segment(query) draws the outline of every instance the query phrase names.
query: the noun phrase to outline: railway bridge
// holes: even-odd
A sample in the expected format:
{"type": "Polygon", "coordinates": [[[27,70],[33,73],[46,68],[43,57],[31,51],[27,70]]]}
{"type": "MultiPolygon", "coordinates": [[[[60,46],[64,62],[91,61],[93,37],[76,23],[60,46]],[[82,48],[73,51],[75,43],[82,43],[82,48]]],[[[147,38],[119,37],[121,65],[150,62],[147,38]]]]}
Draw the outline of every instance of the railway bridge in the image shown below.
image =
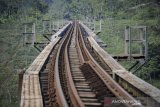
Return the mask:
{"type": "Polygon", "coordinates": [[[73,21],[64,26],[63,28],[53,35],[51,41],[37,57],[30,66],[25,72],[22,79],[21,89],[20,96],[21,96],[20,107],[160,107],[160,90],[146,82],[129,72],[115,60],[112,57],[112,56],[102,49],[97,43],[94,38],[95,34],[86,26],[82,22],[78,21],[73,21]]]}

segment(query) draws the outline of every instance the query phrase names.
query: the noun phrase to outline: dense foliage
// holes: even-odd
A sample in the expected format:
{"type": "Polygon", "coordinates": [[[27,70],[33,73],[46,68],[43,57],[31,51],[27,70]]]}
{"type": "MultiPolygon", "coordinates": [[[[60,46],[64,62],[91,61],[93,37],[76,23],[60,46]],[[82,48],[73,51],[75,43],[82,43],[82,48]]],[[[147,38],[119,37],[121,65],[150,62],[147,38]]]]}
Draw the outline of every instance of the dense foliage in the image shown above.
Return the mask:
{"type": "Polygon", "coordinates": [[[36,21],[38,26],[39,24],[39,19],[43,18],[43,14],[44,14],[48,11],[49,5],[52,1],[36,0],[30,0],[32,1],[24,0],[0,0],[0,57],[0,106],[3,107],[17,107],[19,103],[18,90],[18,77],[17,72],[21,70],[26,69],[39,53],[35,48],[29,45],[24,45],[23,42],[23,37],[21,34],[24,30],[24,28],[23,23],[28,22],[36,21]]]}

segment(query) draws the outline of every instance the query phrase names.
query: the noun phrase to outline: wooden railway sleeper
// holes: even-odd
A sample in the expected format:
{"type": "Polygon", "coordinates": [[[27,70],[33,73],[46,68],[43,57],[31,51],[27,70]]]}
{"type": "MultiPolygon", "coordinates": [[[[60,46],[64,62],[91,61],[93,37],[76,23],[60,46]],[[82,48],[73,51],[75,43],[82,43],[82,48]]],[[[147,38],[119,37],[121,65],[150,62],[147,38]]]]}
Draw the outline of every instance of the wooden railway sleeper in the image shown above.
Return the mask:
{"type": "Polygon", "coordinates": [[[97,89],[100,87],[105,87],[105,85],[100,81],[95,83],[93,81],[93,84],[90,83],[89,85],[94,88],[98,88],[97,89]],[[97,83],[98,83],[98,84],[97,85],[97,83]]]}
{"type": "Polygon", "coordinates": [[[89,73],[87,74],[85,74],[87,79],[94,81],[92,82],[98,81],[96,79],[98,78],[96,76],[89,73]]]}
{"type": "Polygon", "coordinates": [[[82,69],[83,73],[86,77],[87,80],[90,81],[89,84],[97,94],[96,95],[99,100],[104,100],[104,97],[109,95],[108,94],[109,92],[108,91],[109,91],[104,84],[103,83],[100,79],[101,78],[99,78],[93,73],[93,69],[92,71],[91,69],[87,64],[86,66],[85,64],[80,67],[82,69]],[[106,95],[102,95],[101,93],[103,92],[105,93],[105,91],[108,90],[107,93],[106,91],[106,95]],[[90,78],[87,77],[90,76],[90,78]],[[87,67],[87,71],[86,69],[87,67]],[[98,92],[102,92],[100,93],[98,92]],[[91,75],[88,75],[89,74],[91,75]]]}

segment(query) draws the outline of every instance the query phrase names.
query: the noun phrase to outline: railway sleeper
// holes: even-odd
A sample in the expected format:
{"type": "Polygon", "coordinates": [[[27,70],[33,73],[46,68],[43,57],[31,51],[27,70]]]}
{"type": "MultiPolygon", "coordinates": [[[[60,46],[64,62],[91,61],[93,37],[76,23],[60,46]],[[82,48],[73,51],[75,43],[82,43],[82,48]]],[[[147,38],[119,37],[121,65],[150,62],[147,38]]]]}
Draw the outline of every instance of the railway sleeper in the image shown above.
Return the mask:
{"type": "Polygon", "coordinates": [[[89,85],[91,86],[94,91],[95,89],[96,96],[100,102],[101,100],[102,104],[104,102],[104,98],[107,97],[115,97],[115,95],[107,88],[103,82],[98,76],[89,64],[85,63],[79,68],[83,71],[84,77],[85,75],[87,80],[90,81],[89,85]],[[93,76],[90,76],[90,78],[87,77],[88,76],[90,75],[86,75],[89,74],[93,76]],[[87,71],[86,69],[87,67],[87,71]]]}

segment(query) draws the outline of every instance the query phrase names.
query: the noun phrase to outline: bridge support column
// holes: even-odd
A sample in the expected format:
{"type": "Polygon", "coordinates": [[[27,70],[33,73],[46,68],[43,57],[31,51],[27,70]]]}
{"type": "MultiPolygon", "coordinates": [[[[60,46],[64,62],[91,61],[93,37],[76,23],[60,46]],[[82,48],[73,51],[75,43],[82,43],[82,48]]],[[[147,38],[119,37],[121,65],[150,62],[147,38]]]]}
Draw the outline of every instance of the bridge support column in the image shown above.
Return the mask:
{"type": "Polygon", "coordinates": [[[33,35],[32,38],[32,46],[34,46],[34,44],[36,41],[36,36],[35,32],[36,34],[35,27],[35,23],[33,23],[32,27],[32,31],[33,35]]]}
{"type": "Polygon", "coordinates": [[[102,26],[101,25],[102,23],[100,18],[100,28],[99,32],[101,32],[102,26]]]}
{"type": "Polygon", "coordinates": [[[43,34],[51,34],[52,28],[51,29],[51,24],[50,20],[42,20],[43,22],[43,34]]]}
{"type": "Polygon", "coordinates": [[[33,45],[34,46],[35,41],[36,43],[36,32],[35,23],[31,22],[32,23],[24,23],[24,34],[23,32],[24,39],[23,40],[24,44],[28,44],[28,43],[33,45]],[[28,26],[32,27],[32,30],[29,30],[27,31],[28,26]],[[32,40],[29,39],[32,38],[32,40]],[[29,37],[30,36],[32,37],[29,37]]]}
{"type": "Polygon", "coordinates": [[[22,85],[23,81],[24,70],[21,70],[19,71],[18,72],[19,79],[18,84],[18,95],[20,99],[22,89],[22,85]]]}

